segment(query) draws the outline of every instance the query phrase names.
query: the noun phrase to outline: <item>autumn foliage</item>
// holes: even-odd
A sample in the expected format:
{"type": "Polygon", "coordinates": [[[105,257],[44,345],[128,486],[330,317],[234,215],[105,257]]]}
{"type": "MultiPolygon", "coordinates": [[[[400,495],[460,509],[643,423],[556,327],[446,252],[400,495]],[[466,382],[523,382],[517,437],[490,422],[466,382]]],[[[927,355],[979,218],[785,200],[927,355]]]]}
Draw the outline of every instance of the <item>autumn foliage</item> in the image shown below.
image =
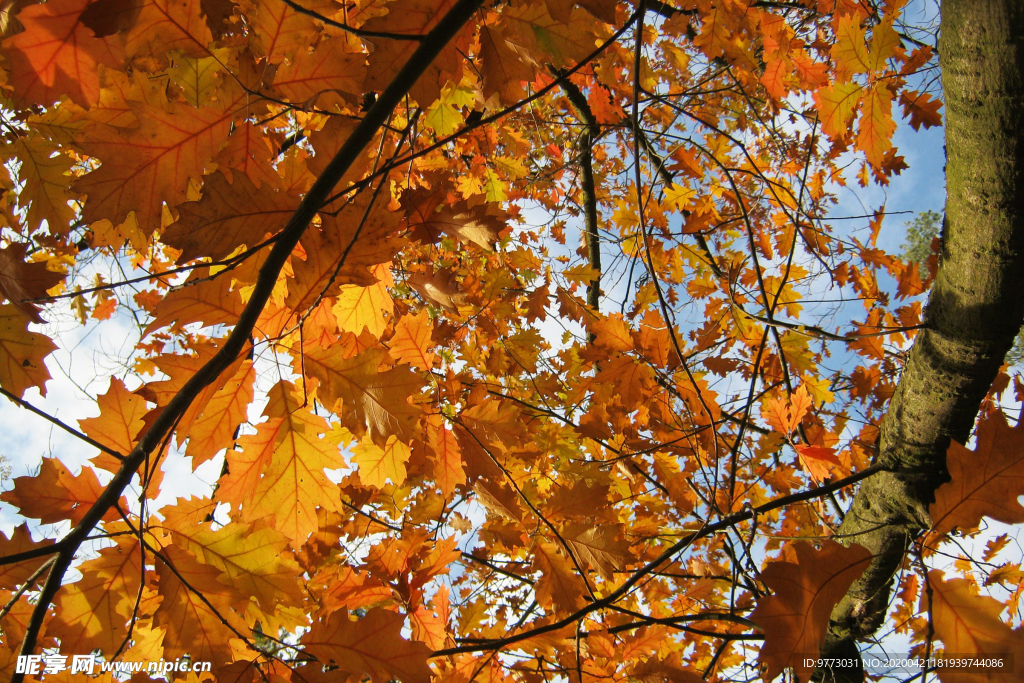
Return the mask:
{"type": "MultiPolygon", "coordinates": [[[[884,215],[832,225],[826,219],[841,184],[886,185],[907,166],[891,140],[901,114],[914,129],[941,124],[941,102],[925,75],[937,65],[932,49],[904,32],[903,1],[605,0],[45,0],[7,0],[0,15],[5,175],[0,175],[0,390],[25,411],[48,389],[57,325],[132,323],[134,349],[125,370],[101,386],[93,417],[62,425],[96,450],[83,468],[46,456],[0,494],[26,521],[0,542],[0,671],[14,676],[16,655],[50,650],[127,661],[189,658],[214,664],[198,681],[385,681],[717,680],[751,667],[769,681],[819,648],[832,609],[870,560],[862,548],[828,539],[853,484],[867,472],[903,351],[914,337],[928,283],[918,268],[877,246],[884,215]],[[220,473],[212,487],[157,508],[168,461],[184,458],[220,473]],[[586,206],[597,206],[599,232],[583,239],[586,206]],[[96,265],[114,263],[124,277],[106,280],[96,265]],[[578,144],[583,129],[598,132],[587,150],[578,144]]],[[[1010,622],[970,571],[948,580],[923,565],[944,534],[972,531],[985,516],[1020,523],[1024,440],[996,414],[977,437],[988,465],[965,464],[959,444],[950,453],[953,480],[937,497],[932,545],[906,561],[890,621],[919,651],[1022,652],[1015,624],[1020,587],[1009,582],[1010,622]]]]}

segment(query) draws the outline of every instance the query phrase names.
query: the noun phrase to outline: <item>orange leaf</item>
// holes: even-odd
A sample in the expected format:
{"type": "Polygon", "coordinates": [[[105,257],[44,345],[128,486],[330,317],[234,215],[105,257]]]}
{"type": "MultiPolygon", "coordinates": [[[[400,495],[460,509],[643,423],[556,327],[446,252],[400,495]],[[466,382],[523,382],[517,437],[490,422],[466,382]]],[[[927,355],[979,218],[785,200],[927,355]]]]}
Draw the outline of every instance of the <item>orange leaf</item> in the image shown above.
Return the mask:
{"type": "Polygon", "coordinates": [[[1016,500],[1024,491],[1024,425],[1010,427],[1000,411],[982,420],[978,426],[976,446],[973,451],[954,441],[947,450],[947,468],[952,479],[938,488],[930,512],[934,530],[939,533],[946,533],[956,528],[967,533],[977,529],[983,516],[1009,524],[1024,523],[1024,508],[1016,500]]]}
{"type": "Polygon", "coordinates": [[[845,140],[849,135],[849,128],[856,110],[863,88],[855,82],[835,83],[819,89],[814,93],[814,100],[817,106],[823,132],[834,140],[845,140]]]}
{"type": "Polygon", "coordinates": [[[186,201],[189,179],[201,177],[205,166],[214,156],[227,136],[233,119],[246,100],[241,99],[236,103],[197,109],[167,102],[162,106],[132,102],[131,108],[139,122],[138,128],[120,129],[107,126],[93,126],[83,133],[77,143],[85,153],[103,162],[100,168],[87,174],[74,183],[74,190],[88,195],[82,215],[87,224],[106,219],[118,224],[134,211],[139,226],[147,236],[160,227],[163,201],[173,207],[186,201]]]}
{"type": "Polygon", "coordinates": [[[387,327],[389,317],[393,314],[393,299],[387,288],[394,286],[390,270],[391,266],[390,262],[375,267],[372,271],[374,276],[378,278],[377,282],[366,287],[355,285],[343,285],[338,293],[335,304],[332,309],[339,329],[359,336],[365,330],[375,337],[380,337],[387,327]]]}
{"type": "Polygon", "coordinates": [[[21,108],[36,104],[48,107],[65,95],[81,107],[89,107],[99,102],[100,88],[99,64],[109,67],[120,67],[123,62],[123,50],[115,37],[99,38],[79,20],[89,5],[89,0],[52,0],[45,3],[29,5],[20,11],[16,17],[26,29],[4,42],[3,50],[10,72],[8,82],[13,88],[13,98],[15,105],[21,108]]]}
{"type": "Polygon", "coordinates": [[[803,418],[807,413],[812,404],[810,397],[805,386],[801,385],[788,398],[765,398],[762,404],[761,415],[775,431],[787,435],[796,430],[803,418]]]}
{"type": "Polygon", "coordinates": [[[219,668],[233,659],[230,643],[236,632],[246,632],[246,624],[230,607],[246,601],[248,597],[232,584],[218,580],[222,573],[218,568],[199,562],[192,553],[174,545],[168,545],[161,549],[160,558],[155,561],[161,602],[153,617],[153,625],[165,629],[164,658],[175,659],[187,655],[201,661],[210,661],[219,668]]]}
{"type": "Polygon", "coordinates": [[[591,326],[591,331],[595,336],[594,343],[610,351],[627,351],[633,348],[633,340],[629,328],[620,314],[613,314],[596,320],[591,326]]]}
{"type": "MultiPolygon", "coordinates": [[[[188,438],[186,454],[193,457],[193,468],[215,456],[220,449],[230,447],[238,424],[246,421],[246,409],[252,398],[254,375],[251,361],[240,359],[202,390],[178,422],[176,429],[177,443],[180,447],[188,438]]],[[[168,354],[155,357],[153,362],[169,379],[147,383],[136,392],[161,407],[165,406],[198,369],[211,359],[218,349],[211,344],[195,345],[196,355],[168,354]]]]}
{"type": "Polygon", "coordinates": [[[892,147],[892,136],[896,129],[896,124],[892,116],[892,103],[893,95],[885,82],[880,81],[871,86],[861,97],[861,115],[858,126],[857,145],[865,154],[866,159],[872,166],[879,167],[883,164],[885,155],[892,147]]]}
{"type": "Polygon", "coordinates": [[[616,525],[604,524],[599,526],[577,523],[571,523],[563,530],[562,535],[578,559],[597,570],[607,579],[612,579],[616,570],[622,570],[633,558],[629,551],[629,544],[619,539],[620,531],[616,525]]]}
{"type": "Polygon", "coordinates": [[[384,683],[393,679],[408,683],[430,683],[432,670],[426,665],[430,649],[422,642],[407,640],[401,636],[404,620],[402,615],[379,608],[373,608],[356,621],[351,620],[346,610],[335,611],[326,621],[317,622],[301,641],[304,648],[324,663],[332,663],[347,673],[368,677],[375,683],[384,683]]]}
{"type": "Polygon", "coordinates": [[[505,229],[507,216],[497,204],[485,203],[472,204],[462,199],[455,202],[448,201],[448,186],[439,182],[432,190],[420,188],[402,197],[402,205],[407,211],[406,220],[413,238],[430,243],[439,242],[443,234],[469,243],[473,243],[486,250],[493,250],[501,232],[505,229]]]}
{"type": "Polygon", "coordinates": [[[130,535],[118,537],[116,546],[100,549],[98,557],[85,562],[79,567],[82,577],[79,581],[63,586],[55,598],[56,616],[47,627],[48,633],[60,637],[62,645],[75,652],[87,652],[99,648],[104,654],[112,655],[127,635],[126,621],[132,616],[142,576],[141,558],[137,538],[130,535]]]}
{"type": "Polygon", "coordinates": [[[400,486],[405,482],[407,474],[406,465],[411,454],[409,446],[402,442],[393,435],[388,437],[383,447],[379,447],[371,441],[365,441],[356,446],[353,450],[353,461],[358,465],[360,480],[365,484],[379,488],[384,488],[389,480],[394,486],[400,486]]]}
{"type": "Polygon", "coordinates": [[[833,468],[841,464],[833,448],[802,444],[795,445],[802,466],[811,476],[814,480],[821,482],[832,476],[833,468]]]}
{"type": "Polygon", "coordinates": [[[176,323],[179,327],[194,323],[201,323],[203,327],[236,322],[244,307],[243,303],[237,291],[232,291],[230,278],[224,272],[219,277],[211,276],[209,267],[195,268],[186,282],[166,295],[153,312],[154,318],[144,330],[144,336],[160,328],[176,323]]]}
{"type": "Polygon", "coordinates": [[[236,606],[243,608],[251,596],[266,614],[272,614],[279,605],[295,607],[302,604],[303,593],[296,578],[302,571],[288,549],[289,541],[281,532],[259,523],[253,524],[231,523],[211,531],[208,524],[178,524],[171,528],[175,542],[195,555],[200,561],[221,571],[221,581],[238,588],[246,598],[236,606]]]}
{"type": "Polygon", "coordinates": [[[930,94],[904,90],[900,94],[900,102],[903,108],[903,115],[910,118],[910,124],[917,132],[923,125],[925,129],[941,125],[942,117],[939,111],[943,105],[941,101],[934,98],[930,94]]]}
{"type": "Polygon", "coordinates": [[[809,542],[801,541],[787,545],[780,560],[769,562],[761,573],[761,578],[774,594],[760,599],[750,617],[765,633],[765,640],[758,659],[765,670],[764,681],[772,681],[788,667],[794,668],[802,681],[808,680],[811,670],[803,666],[804,659],[816,657],[828,627],[830,612],[872,560],[869,551],[855,544],[846,548],[833,540],[823,540],[818,551],[809,542]]]}
{"type": "MultiPolygon", "coordinates": [[[[1003,658],[1020,663],[1024,657],[1024,628],[1012,629],[999,617],[1005,606],[993,598],[976,594],[972,583],[964,579],[944,580],[941,570],[931,570],[929,574],[931,621],[937,637],[942,641],[945,651],[960,657],[1003,658]]],[[[1011,663],[1000,671],[987,666],[983,671],[973,670],[943,669],[939,675],[943,683],[1007,683],[1020,680],[1011,663]]],[[[921,610],[928,611],[929,596],[922,593],[921,610]]]]}
{"type": "Polygon", "coordinates": [[[482,26],[480,31],[482,87],[485,99],[498,92],[502,104],[509,105],[517,102],[525,96],[526,90],[524,84],[533,81],[535,73],[534,61],[522,47],[507,39],[499,28],[490,26],[482,26]]]}
{"type": "MultiPolygon", "coordinates": [[[[371,19],[364,24],[363,29],[409,35],[424,35],[437,23],[454,4],[454,0],[412,0],[402,3],[392,4],[387,14],[371,19]]],[[[364,85],[364,90],[382,91],[415,52],[417,42],[408,40],[378,41],[368,60],[368,70],[364,85]]],[[[455,82],[459,80],[461,65],[455,45],[449,42],[410,90],[411,97],[423,107],[429,106],[439,97],[441,86],[450,79],[455,82]]]]}
{"type": "Polygon", "coordinates": [[[48,337],[28,330],[29,320],[12,305],[0,305],[0,387],[21,398],[29,387],[37,387],[42,395],[46,395],[45,382],[51,378],[42,359],[58,348],[48,337]]]}
{"type": "Polygon", "coordinates": [[[243,451],[228,451],[229,474],[224,477],[217,493],[218,498],[240,507],[245,520],[253,521],[273,516],[275,528],[284,533],[293,545],[299,545],[319,527],[316,510],[319,505],[334,511],[341,507],[339,488],[326,475],[325,470],[343,468],[345,464],[338,448],[320,435],[329,431],[326,421],[313,413],[304,405],[302,392],[286,381],[281,381],[268,392],[270,400],[264,413],[269,419],[257,426],[257,434],[244,436],[238,441],[243,451]]]}
{"type": "Polygon", "coordinates": [[[382,446],[392,434],[402,441],[409,441],[416,421],[423,411],[409,402],[410,397],[421,389],[422,380],[403,365],[379,373],[378,368],[385,355],[384,349],[370,349],[351,358],[344,358],[339,347],[326,348],[313,348],[305,355],[306,372],[320,381],[320,393],[325,405],[339,412],[344,425],[358,435],[368,432],[375,443],[382,446]]]}
{"type": "MultiPolygon", "coordinates": [[[[323,40],[314,52],[300,51],[292,60],[281,65],[274,76],[273,87],[288,101],[309,106],[314,105],[322,93],[337,93],[349,98],[360,92],[365,75],[365,54],[350,51],[343,39],[323,40]]],[[[290,11],[283,3],[274,3],[270,0],[273,6],[281,6],[290,11]]]]}
{"type": "MultiPolygon", "coordinates": [[[[79,425],[83,432],[98,442],[122,455],[130,453],[136,442],[136,437],[144,426],[143,418],[148,411],[145,399],[140,396],[128,391],[121,379],[112,378],[107,392],[96,400],[100,410],[100,416],[79,420],[79,425]]],[[[115,467],[114,472],[119,465],[118,461],[111,459],[110,465],[115,467]]]]}
{"type": "Polygon", "coordinates": [[[430,351],[432,327],[428,312],[424,309],[414,315],[406,315],[399,319],[395,327],[395,332],[390,341],[390,353],[396,360],[406,363],[421,370],[430,370],[433,366],[435,355],[430,351]]]}
{"type": "MultiPolygon", "coordinates": [[[[18,477],[14,481],[14,489],[0,493],[0,500],[19,508],[22,515],[40,520],[44,525],[67,520],[77,524],[102,493],[103,489],[93,470],[87,467],[77,476],[73,475],[57,458],[42,458],[38,475],[18,477]]],[[[110,520],[119,518],[116,510],[111,509],[104,518],[110,520]]]]}
{"type": "Polygon", "coordinates": [[[431,425],[429,429],[429,443],[434,453],[433,462],[434,478],[446,498],[452,497],[459,485],[466,483],[467,479],[463,466],[462,454],[454,431],[446,429],[442,426],[431,425]]]}

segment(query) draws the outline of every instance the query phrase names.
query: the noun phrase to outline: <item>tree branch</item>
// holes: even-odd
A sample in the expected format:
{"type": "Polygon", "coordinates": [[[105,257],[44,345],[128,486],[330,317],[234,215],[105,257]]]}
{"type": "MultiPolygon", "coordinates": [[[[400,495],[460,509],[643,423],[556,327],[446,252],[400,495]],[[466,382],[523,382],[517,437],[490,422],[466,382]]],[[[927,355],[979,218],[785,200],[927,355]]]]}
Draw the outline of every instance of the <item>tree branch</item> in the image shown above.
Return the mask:
{"type": "Polygon", "coordinates": [[[599,312],[600,304],[602,270],[595,181],[593,171],[593,158],[592,149],[600,133],[599,127],[584,94],[568,78],[563,76],[561,87],[577,115],[584,124],[584,128],[577,142],[581,170],[580,185],[583,196],[585,240],[590,265],[596,272],[595,277],[587,284],[587,303],[595,312],[599,312]]]}
{"type": "MultiPolygon", "coordinates": [[[[187,410],[199,393],[229,367],[242,352],[264,307],[269,300],[281,270],[305,230],[344,174],[361,154],[419,78],[442,50],[479,8],[484,0],[458,0],[421,43],[314,183],[280,234],[260,271],[252,293],[236,325],[217,354],[184,385],[140,438],[138,444],[126,458],[102,494],[86,513],[81,521],[62,541],[64,545],[53,565],[25,631],[20,654],[32,654],[47,611],[78,549],[89,533],[116,502],[139,468],[187,410]]],[[[11,683],[22,683],[25,674],[15,673],[11,683]]]]}
{"type": "MultiPolygon", "coordinates": [[[[951,440],[967,441],[979,409],[1024,319],[1024,139],[1024,5],[1018,0],[945,0],[942,5],[941,60],[946,98],[947,202],[939,269],[923,318],[925,327],[915,339],[904,371],[881,426],[876,461],[889,471],[864,483],[858,492],[839,532],[844,535],[861,534],[855,539],[876,558],[834,610],[822,658],[859,658],[856,641],[871,636],[884,620],[893,576],[915,535],[931,525],[928,509],[937,487],[947,480],[946,453],[951,440]]],[[[844,683],[857,680],[857,668],[815,672],[817,677],[844,683]]]]}

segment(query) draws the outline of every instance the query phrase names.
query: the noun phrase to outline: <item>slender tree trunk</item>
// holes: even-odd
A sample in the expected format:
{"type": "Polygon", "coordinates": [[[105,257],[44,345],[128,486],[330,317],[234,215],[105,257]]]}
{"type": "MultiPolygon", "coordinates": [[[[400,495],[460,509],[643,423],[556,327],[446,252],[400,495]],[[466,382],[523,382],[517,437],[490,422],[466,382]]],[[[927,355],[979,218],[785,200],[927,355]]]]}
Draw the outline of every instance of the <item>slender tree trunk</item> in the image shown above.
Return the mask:
{"type": "MultiPolygon", "coordinates": [[[[950,440],[967,441],[980,405],[1024,319],[1024,0],[943,0],[939,57],[946,100],[947,199],[939,269],[924,315],[926,328],[918,335],[882,426],[876,459],[889,470],[864,481],[840,530],[844,542],[862,544],[877,557],[833,612],[823,657],[857,656],[856,641],[872,636],[884,621],[894,575],[915,535],[930,525],[928,510],[936,488],[948,479],[945,461],[950,440]]],[[[817,672],[817,677],[839,681],[862,680],[860,668],[817,672]]]]}

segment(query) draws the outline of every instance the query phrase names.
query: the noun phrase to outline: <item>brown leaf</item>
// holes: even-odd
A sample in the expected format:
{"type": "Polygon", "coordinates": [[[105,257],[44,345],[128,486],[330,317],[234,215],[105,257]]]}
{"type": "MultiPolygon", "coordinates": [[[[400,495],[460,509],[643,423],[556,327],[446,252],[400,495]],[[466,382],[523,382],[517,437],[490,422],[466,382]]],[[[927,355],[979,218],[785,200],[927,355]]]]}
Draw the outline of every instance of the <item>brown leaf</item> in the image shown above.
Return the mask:
{"type": "Polygon", "coordinates": [[[38,313],[40,307],[26,300],[45,297],[48,290],[64,280],[64,275],[49,270],[44,262],[31,263],[24,261],[28,246],[24,243],[14,243],[0,249],[0,292],[15,307],[31,321],[40,324],[45,322],[38,313]]]}
{"type": "Polygon", "coordinates": [[[984,516],[1009,524],[1024,523],[1024,508],[1016,500],[1024,490],[1024,427],[1019,423],[1011,429],[1002,413],[998,411],[980,422],[973,451],[956,442],[952,442],[947,453],[947,466],[951,480],[938,488],[930,512],[934,530],[939,533],[947,533],[955,528],[968,532],[976,530],[984,516]]]}
{"type": "Polygon", "coordinates": [[[284,193],[268,187],[259,188],[244,174],[236,174],[232,185],[222,173],[215,173],[205,179],[202,199],[176,206],[179,220],[166,229],[163,238],[167,244],[182,251],[179,261],[187,261],[202,257],[220,260],[244,245],[251,248],[282,228],[298,204],[297,200],[284,193]]]}
{"type": "Polygon", "coordinates": [[[759,658],[766,681],[772,681],[787,668],[792,667],[802,682],[808,680],[811,670],[804,666],[803,659],[816,657],[826,632],[831,611],[872,560],[869,551],[855,544],[846,548],[835,541],[823,540],[818,551],[809,542],[799,541],[786,546],[782,559],[768,563],[760,576],[774,594],[760,599],[750,617],[766,634],[759,658]]]}
{"type": "Polygon", "coordinates": [[[395,679],[407,683],[430,683],[432,670],[426,665],[430,649],[422,642],[407,640],[401,636],[404,620],[402,615],[374,607],[358,620],[352,620],[345,609],[334,612],[326,621],[316,622],[309,633],[301,638],[304,648],[319,658],[321,662],[334,664],[347,673],[368,677],[376,683],[383,683],[395,679]]]}

